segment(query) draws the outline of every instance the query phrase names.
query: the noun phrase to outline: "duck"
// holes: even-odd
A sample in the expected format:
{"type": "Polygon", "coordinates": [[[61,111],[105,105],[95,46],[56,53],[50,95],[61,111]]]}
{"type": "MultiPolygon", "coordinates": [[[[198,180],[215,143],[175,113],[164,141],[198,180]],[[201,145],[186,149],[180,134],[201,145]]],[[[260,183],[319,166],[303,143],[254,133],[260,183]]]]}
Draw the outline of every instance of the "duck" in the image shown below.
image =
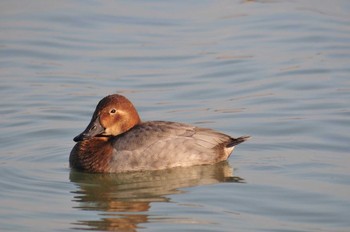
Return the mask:
{"type": "Polygon", "coordinates": [[[235,146],[247,140],[251,136],[243,136],[235,138],[212,129],[203,128],[184,123],[165,121],[141,121],[139,114],[133,104],[125,97],[119,94],[113,94],[105,97],[99,101],[93,114],[90,122],[84,131],[78,135],[73,139],[76,143],[71,151],[69,158],[70,167],[73,169],[91,173],[118,173],[134,171],[147,171],[168,169],[178,167],[188,167],[198,165],[208,165],[217,163],[227,160],[233,151],[235,146]]]}

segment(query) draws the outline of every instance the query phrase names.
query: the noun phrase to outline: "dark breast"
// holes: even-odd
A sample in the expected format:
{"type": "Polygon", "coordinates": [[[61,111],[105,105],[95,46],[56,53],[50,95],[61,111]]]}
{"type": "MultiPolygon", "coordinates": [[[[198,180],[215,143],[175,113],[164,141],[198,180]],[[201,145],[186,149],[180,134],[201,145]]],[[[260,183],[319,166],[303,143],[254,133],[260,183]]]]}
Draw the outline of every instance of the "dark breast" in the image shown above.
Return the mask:
{"type": "Polygon", "coordinates": [[[108,140],[99,138],[93,138],[93,139],[82,141],[77,143],[73,148],[70,154],[69,162],[71,167],[80,170],[91,172],[109,172],[112,155],[113,148],[108,140]]]}

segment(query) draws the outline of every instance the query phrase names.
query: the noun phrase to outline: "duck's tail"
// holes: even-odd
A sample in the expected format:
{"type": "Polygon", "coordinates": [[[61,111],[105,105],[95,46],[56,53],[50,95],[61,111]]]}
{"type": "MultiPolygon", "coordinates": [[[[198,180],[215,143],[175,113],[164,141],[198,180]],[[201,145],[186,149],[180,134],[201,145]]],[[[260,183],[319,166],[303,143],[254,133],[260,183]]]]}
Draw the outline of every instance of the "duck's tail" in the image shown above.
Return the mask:
{"type": "Polygon", "coordinates": [[[240,136],[242,137],[235,138],[231,138],[231,141],[225,146],[228,147],[233,147],[249,139],[250,138],[252,137],[250,136],[240,136]]]}

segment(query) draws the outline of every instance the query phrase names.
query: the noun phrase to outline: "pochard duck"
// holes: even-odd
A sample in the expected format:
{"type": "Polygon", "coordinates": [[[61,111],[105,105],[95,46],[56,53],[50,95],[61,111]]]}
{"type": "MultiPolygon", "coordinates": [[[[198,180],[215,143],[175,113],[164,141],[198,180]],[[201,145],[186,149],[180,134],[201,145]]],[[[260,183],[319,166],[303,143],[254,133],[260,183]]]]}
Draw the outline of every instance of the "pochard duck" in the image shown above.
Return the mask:
{"type": "Polygon", "coordinates": [[[154,170],[158,170],[176,167],[183,167],[197,165],[213,164],[227,159],[231,154],[235,146],[247,140],[250,136],[244,136],[236,138],[230,136],[210,129],[198,127],[182,123],[163,121],[150,121],[142,122],[137,111],[131,102],[124,96],[117,94],[113,94],[102,99],[97,106],[90,122],[86,129],[80,134],[74,138],[75,144],[70,154],[69,161],[72,168],[88,172],[99,173],[117,173],[131,171],[154,170]]]}

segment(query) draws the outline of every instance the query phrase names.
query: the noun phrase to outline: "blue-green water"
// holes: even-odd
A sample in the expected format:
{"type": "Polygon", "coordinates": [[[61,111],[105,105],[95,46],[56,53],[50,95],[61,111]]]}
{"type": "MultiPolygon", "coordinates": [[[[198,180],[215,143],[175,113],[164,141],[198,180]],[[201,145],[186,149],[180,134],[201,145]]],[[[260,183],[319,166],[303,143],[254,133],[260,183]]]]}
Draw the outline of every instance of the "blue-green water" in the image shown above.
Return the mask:
{"type": "Polygon", "coordinates": [[[89,229],[103,231],[350,231],[350,1],[247,1],[1,1],[0,6],[0,190],[0,231],[65,231],[89,229]],[[252,139],[240,145],[226,163],[182,169],[118,175],[93,175],[70,171],[67,158],[74,143],[71,139],[85,128],[98,101],[104,96],[115,92],[123,94],[133,101],[143,120],[166,120],[184,122],[215,129],[234,136],[250,134],[252,139]]]}

